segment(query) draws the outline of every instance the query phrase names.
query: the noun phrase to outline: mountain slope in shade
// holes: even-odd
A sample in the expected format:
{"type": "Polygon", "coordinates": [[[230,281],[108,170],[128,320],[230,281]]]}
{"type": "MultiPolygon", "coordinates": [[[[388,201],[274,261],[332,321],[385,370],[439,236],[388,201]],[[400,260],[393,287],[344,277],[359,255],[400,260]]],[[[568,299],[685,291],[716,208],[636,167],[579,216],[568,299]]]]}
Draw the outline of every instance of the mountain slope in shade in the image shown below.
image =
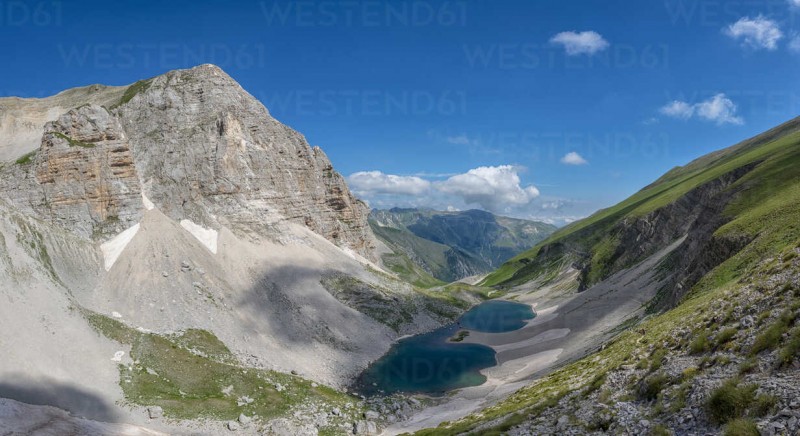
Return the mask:
{"type": "Polygon", "coordinates": [[[370,224],[375,234],[393,250],[394,255],[384,256],[384,261],[402,273],[406,271],[397,257],[404,256],[427,273],[439,280],[449,282],[489,272],[520,252],[531,247],[555,231],[556,227],[544,223],[498,216],[485,211],[473,210],[458,212],[443,212],[424,209],[395,209],[388,210],[373,210],[370,215],[370,224]]]}

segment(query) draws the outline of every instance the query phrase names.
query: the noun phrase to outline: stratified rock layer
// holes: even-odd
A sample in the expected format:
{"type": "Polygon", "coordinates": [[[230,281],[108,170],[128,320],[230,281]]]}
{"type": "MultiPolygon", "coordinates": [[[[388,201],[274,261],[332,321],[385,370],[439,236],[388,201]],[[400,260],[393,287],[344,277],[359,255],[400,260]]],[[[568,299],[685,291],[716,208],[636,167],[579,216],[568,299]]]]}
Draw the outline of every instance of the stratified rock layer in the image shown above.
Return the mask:
{"type": "Polygon", "coordinates": [[[85,236],[92,235],[94,230],[108,221],[127,227],[140,221],[143,209],[140,185],[129,142],[117,119],[102,107],[91,105],[69,111],[57,120],[46,125],[41,148],[35,161],[34,173],[44,199],[43,213],[48,214],[57,222],[85,236]]]}

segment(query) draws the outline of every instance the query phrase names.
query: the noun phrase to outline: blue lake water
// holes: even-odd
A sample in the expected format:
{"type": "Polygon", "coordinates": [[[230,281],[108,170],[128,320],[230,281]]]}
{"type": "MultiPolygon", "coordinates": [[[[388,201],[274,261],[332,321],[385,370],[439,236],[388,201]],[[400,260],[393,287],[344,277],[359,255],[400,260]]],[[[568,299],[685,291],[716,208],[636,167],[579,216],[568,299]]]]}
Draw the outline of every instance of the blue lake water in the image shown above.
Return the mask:
{"type": "Polygon", "coordinates": [[[483,384],[486,380],[480,370],[496,365],[495,352],[489,347],[477,344],[470,344],[448,341],[462,329],[494,333],[512,331],[523,327],[527,321],[535,316],[530,306],[507,301],[489,301],[479,305],[467,312],[455,323],[424,334],[411,337],[398,341],[389,352],[371,365],[359,376],[354,389],[365,395],[401,392],[440,395],[450,390],[483,384]]]}

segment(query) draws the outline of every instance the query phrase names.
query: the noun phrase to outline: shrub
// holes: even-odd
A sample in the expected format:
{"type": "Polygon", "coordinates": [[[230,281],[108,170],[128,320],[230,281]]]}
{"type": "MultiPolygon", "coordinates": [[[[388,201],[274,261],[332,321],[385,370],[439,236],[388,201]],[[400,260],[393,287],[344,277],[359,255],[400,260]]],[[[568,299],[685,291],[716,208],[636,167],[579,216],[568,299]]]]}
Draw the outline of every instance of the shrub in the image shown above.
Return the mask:
{"type": "Polygon", "coordinates": [[[673,434],[667,428],[662,425],[658,424],[652,428],[649,434],[651,436],[670,436],[673,434]]]}
{"type": "Polygon", "coordinates": [[[794,320],[794,315],[791,311],[786,311],[781,314],[781,316],[776,320],[760,334],[756,337],[750,353],[754,355],[763,351],[775,348],[780,342],[782,335],[788,330],[789,326],[794,320]]]}
{"type": "Polygon", "coordinates": [[[654,372],[660,369],[666,356],[667,352],[665,349],[661,348],[653,352],[651,356],[650,366],[649,371],[654,372]]]}
{"type": "Polygon", "coordinates": [[[750,415],[753,417],[762,417],[767,415],[771,413],[775,408],[777,404],[777,399],[775,396],[767,394],[759,394],[755,399],[753,403],[750,408],[750,415]]]}
{"type": "Polygon", "coordinates": [[[682,373],[682,379],[685,381],[691,380],[697,376],[700,370],[696,367],[689,367],[685,369],[684,369],[682,373]]]}
{"type": "Polygon", "coordinates": [[[742,375],[746,374],[751,373],[758,369],[758,361],[756,357],[751,357],[746,360],[740,364],[739,370],[739,374],[742,375]]]}
{"type": "Polygon", "coordinates": [[[731,421],[725,427],[723,435],[726,436],[760,436],[760,433],[755,423],[751,420],[739,418],[731,421]]]}
{"type": "Polygon", "coordinates": [[[662,373],[658,374],[654,374],[642,380],[639,386],[639,398],[643,400],[650,401],[656,399],[661,391],[670,383],[670,378],[665,374],[662,373]]]}
{"type": "Polygon", "coordinates": [[[722,346],[731,341],[736,334],[737,333],[737,329],[731,327],[723,330],[719,332],[716,336],[716,343],[715,345],[717,349],[722,346]]]}
{"type": "Polygon", "coordinates": [[[789,366],[800,352],[800,328],[795,328],[784,346],[780,351],[778,356],[777,363],[779,367],[789,366]]]}
{"type": "Polygon", "coordinates": [[[699,354],[709,350],[710,349],[710,345],[707,332],[703,331],[696,336],[692,341],[690,345],[689,350],[690,354],[699,354]]]}
{"type": "Polygon", "coordinates": [[[734,378],[725,382],[719,387],[713,391],[706,402],[706,410],[711,421],[718,424],[723,424],[733,419],[744,416],[747,409],[754,400],[757,386],[752,384],[748,385],[740,385],[739,379],[734,378]]]}
{"type": "Polygon", "coordinates": [[[602,387],[606,380],[606,375],[604,372],[603,374],[599,374],[593,378],[591,382],[587,386],[585,393],[586,396],[596,391],[602,387]]]}

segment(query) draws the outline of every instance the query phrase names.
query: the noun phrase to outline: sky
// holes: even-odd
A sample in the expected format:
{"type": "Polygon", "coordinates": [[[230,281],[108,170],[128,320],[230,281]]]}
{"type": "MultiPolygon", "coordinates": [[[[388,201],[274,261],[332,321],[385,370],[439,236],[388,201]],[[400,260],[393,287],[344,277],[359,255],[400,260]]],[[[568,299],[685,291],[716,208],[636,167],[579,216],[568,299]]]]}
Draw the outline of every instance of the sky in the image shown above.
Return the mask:
{"type": "Polygon", "coordinates": [[[267,107],[274,117],[304,134],[310,143],[322,147],[354,192],[374,207],[479,208],[506,215],[564,224],[619,202],[674,167],[757,134],[800,114],[800,0],[639,0],[575,1],[514,0],[272,1],[54,1],[0,0],[0,96],[44,97],[72,87],[94,84],[124,85],[172,70],[211,62],[221,67],[267,107]]]}

